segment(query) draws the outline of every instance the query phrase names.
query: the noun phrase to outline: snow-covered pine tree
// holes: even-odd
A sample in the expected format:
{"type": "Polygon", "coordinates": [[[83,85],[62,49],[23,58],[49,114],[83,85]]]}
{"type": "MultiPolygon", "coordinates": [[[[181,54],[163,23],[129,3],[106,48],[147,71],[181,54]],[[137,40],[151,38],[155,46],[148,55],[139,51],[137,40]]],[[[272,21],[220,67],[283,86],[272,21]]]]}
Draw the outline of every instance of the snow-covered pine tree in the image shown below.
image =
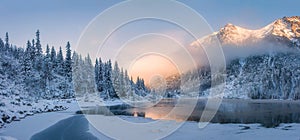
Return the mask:
{"type": "Polygon", "coordinates": [[[89,55],[82,60],[82,57],[77,54],[74,51],[72,59],[73,64],[72,65],[73,79],[74,87],[76,95],[82,95],[91,93],[95,93],[96,89],[94,69],[94,67],[92,64],[92,62],[89,55]]]}
{"type": "Polygon", "coordinates": [[[49,98],[50,94],[51,86],[50,81],[53,79],[52,72],[50,51],[49,45],[47,45],[46,48],[46,53],[43,59],[42,64],[42,77],[43,87],[42,87],[44,90],[45,97],[49,98]]]}
{"type": "Polygon", "coordinates": [[[59,51],[56,58],[56,65],[55,72],[61,76],[62,76],[66,75],[63,73],[65,72],[64,69],[64,60],[61,46],[59,49],[59,51]]]}
{"type": "Polygon", "coordinates": [[[54,47],[52,46],[50,55],[51,63],[52,70],[56,69],[56,65],[57,67],[56,63],[56,59],[57,55],[56,57],[56,51],[54,47]]]}
{"type": "Polygon", "coordinates": [[[124,90],[127,97],[130,95],[131,89],[131,83],[130,79],[128,75],[128,71],[126,70],[125,69],[124,76],[124,90]]]}
{"type": "Polygon", "coordinates": [[[103,66],[105,66],[100,57],[99,59],[99,68],[98,72],[99,70],[98,74],[99,73],[98,77],[99,75],[98,80],[99,81],[98,84],[97,89],[99,92],[103,92],[104,90],[104,83],[105,85],[104,76],[104,71],[105,67],[103,66]]]}
{"type": "Polygon", "coordinates": [[[8,96],[8,87],[10,86],[10,82],[9,84],[8,79],[4,69],[1,67],[0,68],[0,95],[3,95],[8,96]]]}
{"type": "Polygon", "coordinates": [[[94,68],[95,78],[95,83],[98,91],[99,81],[99,62],[97,57],[96,59],[94,68]]]}
{"type": "Polygon", "coordinates": [[[24,49],[22,48],[17,48],[17,55],[15,56],[18,61],[20,62],[22,59],[21,58],[23,57],[24,53],[24,49]]]}
{"type": "Polygon", "coordinates": [[[145,93],[145,88],[143,78],[142,80],[139,76],[138,78],[137,76],[136,87],[135,91],[137,95],[144,96],[145,95],[144,91],[145,93]]]}
{"type": "Polygon", "coordinates": [[[34,62],[32,58],[33,56],[32,57],[34,50],[32,44],[28,40],[23,60],[22,67],[22,73],[24,77],[25,90],[30,93],[31,93],[36,96],[40,96],[38,95],[39,93],[38,80],[38,76],[34,70],[33,67],[33,62],[34,62]]]}
{"type": "Polygon", "coordinates": [[[11,96],[12,94],[17,95],[24,92],[23,88],[21,84],[23,84],[23,78],[21,74],[21,70],[20,68],[22,67],[19,62],[19,61],[15,59],[12,50],[11,52],[7,52],[3,50],[1,50],[0,53],[0,94],[6,96],[11,96]]]}
{"type": "Polygon", "coordinates": [[[135,94],[136,86],[136,85],[133,80],[133,77],[131,76],[129,81],[130,85],[130,88],[129,97],[131,100],[135,100],[135,96],[136,92],[135,94]]]}
{"type": "Polygon", "coordinates": [[[72,61],[71,54],[72,56],[71,51],[71,46],[69,42],[67,42],[66,49],[66,56],[64,65],[65,71],[65,75],[69,83],[73,82],[72,81],[72,61]]]}
{"type": "Polygon", "coordinates": [[[114,65],[114,69],[112,71],[112,75],[111,75],[112,77],[113,87],[116,93],[116,94],[120,96],[122,93],[121,81],[120,76],[120,69],[117,62],[115,61],[114,65]]]}
{"type": "Polygon", "coordinates": [[[104,76],[104,87],[103,85],[106,95],[108,95],[108,98],[118,98],[118,95],[117,95],[113,86],[112,79],[112,69],[111,60],[107,60],[109,61],[105,63],[104,76]]]}
{"type": "Polygon", "coordinates": [[[61,88],[63,92],[63,97],[65,98],[69,98],[73,96],[74,94],[74,86],[72,80],[72,59],[71,46],[69,42],[67,42],[66,49],[66,56],[65,61],[62,54],[62,51],[61,46],[59,52],[57,56],[57,68],[56,72],[60,75],[63,80],[61,80],[61,88]]]}
{"type": "Polygon", "coordinates": [[[121,68],[120,74],[119,79],[120,77],[120,91],[119,96],[124,98],[125,97],[127,96],[127,92],[126,85],[125,76],[123,68],[121,68]]]}
{"type": "Polygon", "coordinates": [[[16,46],[12,46],[11,50],[12,48],[11,54],[14,58],[19,59],[18,56],[18,48],[16,46]]]}
{"type": "Polygon", "coordinates": [[[74,50],[72,58],[72,74],[73,72],[72,76],[74,88],[76,96],[78,96],[84,94],[84,90],[86,90],[82,88],[82,84],[83,78],[82,68],[83,64],[81,56],[79,56],[74,50]]]}
{"type": "Polygon", "coordinates": [[[95,80],[94,67],[91,60],[89,53],[88,56],[85,58],[84,65],[85,63],[84,68],[85,77],[86,81],[85,81],[87,84],[87,91],[85,92],[90,93],[95,93],[96,89],[95,85],[96,87],[95,80]]]}
{"type": "Polygon", "coordinates": [[[0,51],[3,52],[5,47],[3,40],[0,38],[0,51]]]}
{"type": "Polygon", "coordinates": [[[61,98],[69,98],[71,92],[69,91],[70,87],[69,83],[65,75],[65,63],[62,51],[62,49],[60,46],[56,59],[56,66],[54,70],[57,75],[55,81],[56,81],[55,85],[56,85],[60,93],[57,95],[61,98]]]}
{"type": "Polygon", "coordinates": [[[36,39],[35,46],[36,50],[35,57],[36,55],[35,59],[35,63],[34,66],[37,71],[41,71],[42,67],[43,55],[42,46],[40,40],[40,34],[39,30],[37,30],[36,35],[36,39]]]}
{"type": "Polygon", "coordinates": [[[8,32],[6,32],[5,41],[4,51],[7,51],[8,50],[10,45],[9,41],[9,37],[8,32]]]}
{"type": "Polygon", "coordinates": [[[39,86],[39,91],[37,91],[42,97],[46,90],[46,81],[43,76],[44,76],[43,69],[42,71],[44,57],[42,49],[42,46],[40,40],[40,34],[39,30],[37,30],[36,35],[36,42],[34,42],[35,40],[32,41],[32,46],[34,46],[35,50],[34,49],[34,54],[31,55],[34,55],[33,60],[33,66],[36,71],[35,71],[37,78],[38,82],[37,83],[38,88],[39,86]]]}
{"type": "MultiPolygon", "coordinates": [[[[30,55],[31,61],[32,59],[33,64],[34,65],[36,58],[36,52],[35,41],[36,40],[32,39],[31,50],[30,55]]],[[[34,67],[35,66],[33,66],[33,67],[34,67]]]]}

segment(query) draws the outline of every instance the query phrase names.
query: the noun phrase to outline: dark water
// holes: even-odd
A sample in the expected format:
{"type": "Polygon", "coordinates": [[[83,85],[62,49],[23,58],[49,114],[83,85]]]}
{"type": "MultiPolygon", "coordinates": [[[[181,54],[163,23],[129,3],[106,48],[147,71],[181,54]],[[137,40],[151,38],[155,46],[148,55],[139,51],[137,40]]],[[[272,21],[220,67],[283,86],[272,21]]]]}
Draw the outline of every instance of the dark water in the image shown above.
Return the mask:
{"type": "Polygon", "coordinates": [[[50,127],[36,134],[31,137],[31,140],[98,140],[98,138],[97,138],[90,133],[88,132],[89,128],[89,124],[87,120],[84,116],[85,115],[75,115],[75,116],[62,120],[50,127]]]}
{"type": "MultiPolygon", "coordinates": [[[[244,100],[226,99],[222,101],[222,102],[216,114],[211,121],[213,123],[242,123],[246,124],[253,123],[259,123],[266,127],[275,127],[282,123],[300,123],[300,101],[282,101],[260,100],[244,100]]],[[[141,117],[156,119],[164,119],[182,121],[180,120],[185,120],[186,116],[188,121],[199,121],[206,104],[206,100],[198,100],[196,106],[194,110],[191,115],[182,114],[181,111],[175,113],[175,115],[167,115],[175,106],[178,100],[167,99],[163,100],[154,106],[147,108],[140,108],[132,107],[128,105],[120,105],[108,107],[97,107],[84,110],[76,112],[79,114],[89,114],[112,115],[121,115],[141,117]]],[[[180,105],[181,110],[184,111],[185,107],[191,106],[191,102],[187,101],[180,105]]]]}

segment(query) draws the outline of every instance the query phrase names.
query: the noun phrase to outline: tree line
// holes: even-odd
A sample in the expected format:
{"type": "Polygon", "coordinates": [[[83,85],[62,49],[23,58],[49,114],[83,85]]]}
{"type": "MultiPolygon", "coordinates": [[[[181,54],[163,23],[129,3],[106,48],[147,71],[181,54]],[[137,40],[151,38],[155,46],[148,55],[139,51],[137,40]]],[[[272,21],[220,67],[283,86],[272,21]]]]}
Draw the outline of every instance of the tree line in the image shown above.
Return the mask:
{"type": "Polygon", "coordinates": [[[0,60],[0,94],[27,94],[39,98],[72,98],[76,94],[80,95],[90,93],[99,93],[99,95],[105,99],[110,99],[122,97],[129,97],[134,95],[145,96],[149,91],[146,87],[143,79],[138,77],[136,81],[129,77],[127,70],[119,67],[116,61],[113,68],[111,60],[105,62],[100,59],[102,58],[97,58],[94,65],[89,55],[83,58],[81,55],[74,51],[72,53],[70,44],[68,41],[64,49],[66,55],[64,58],[62,46],[58,51],[52,46],[46,45],[45,53],[43,51],[41,43],[39,30],[37,30],[35,39],[28,40],[25,48],[18,47],[10,43],[8,33],[6,33],[4,42],[0,37],[0,51],[1,55],[0,60]]]}

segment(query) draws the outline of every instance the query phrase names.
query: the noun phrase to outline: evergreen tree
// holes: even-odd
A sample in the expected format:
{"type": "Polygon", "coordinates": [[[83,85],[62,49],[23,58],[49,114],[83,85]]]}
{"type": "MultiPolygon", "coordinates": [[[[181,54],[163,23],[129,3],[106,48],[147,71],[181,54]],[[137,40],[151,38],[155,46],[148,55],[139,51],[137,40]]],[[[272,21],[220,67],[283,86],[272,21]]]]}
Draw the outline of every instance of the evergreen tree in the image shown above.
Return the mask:
{"type": "Polygon", "coordinates": [[[74,87],[74,88],[76,95],[81,95],[85,93],[85,88],[83,88],[83,79],[84,81],[83,72],[83,61],[81,57],[82,56],[80,56],[75,52],[73,52],[72,61],[72,74],[73,72],[72,76],[74,87]]]}
{"type": "Polygon", "coordinates": [[[65,70],[65,75],[69,83],[70,82],[72,81],[72,64],[71,51],[70,47],[71,47],[69,42],[67,42],[66,49],[65,68],[64,66],[65,70]]]}
{"type": "Polygon", "coordinates": [[[17,54],[16,58],[21,62],[24,55],[24,49],[22,48],[17,48],[17,54]]]}
{"type": "Polygon", "coordinates": [[[137,94],[141,96],[145,96],[147,91],[146,86],[145,88],[144,80],[142,78],[138,77],[137,78],[136,85],[136,89],[135,90],[136,94],[137,94]]]}
{"type": "Polygon", "coordinates": [[[10,45],[9,41],[9,37],[8,32],[6,32],[5,41],[4,51],[7,51],[8,50],[10,45]]]}
{"type": "Polygon", "coordinates": [[[102,58],[99,58],[99,62],[98,75],[98,79],[97,77],[98,81],[98,84],[97,89],[99,92],[103,92],[104,90],[105,81],[104,80],[105,66],[101,59],[102,58]]]}
{"type": "Polygon", "coordinates": [[[113,71],[112,72],[112,77],[113,87],[115,90],[116,94],[118,94],[118,95],[122,94],[121,84],[120,73],[120,69],[117,62],[115,62],[113,71]]]}
{"type": "Polygon", "coordinates": [[[75,88],[76,95],[81,95],[89,93],[94,93],[96,89],[95,78],[94,70],[95,72],[95,70],[89,55],[83,60],[81,59],[83,58],[76,53],[73,53],[73,57],[72,58],[73,62],[72,66],[73,68],[73,72],[74,90],[75,88]]]}
{"type": "MultiPolygon", "coordinates": [[[[12,54],[15,58],[20,59],[18,58],[18,49],[17,46],[14,46],[12,47],[12,51],[11,51],[12,54]]],[[[0,41],[1,42],[1,41],[0,41]]],[[[1,43],[0,44],[1,44],[1,43]]],[[[1,49],[0,49],[1,50],[1,49]]]]}
{"type": "Polygon", "coordinates": [[[40,34],[39,30],[37,30],[36,35],[36,41],[35,45],[36,49],[36,55],[38,56],[42,56],[43,53],[42,48],[40,41],[40,34]]]}
{"type": "Polygon", "coordinates": [[[88,55],[85,59],[84,64],[84,70],[85,76],[86,82],[85,80],[87,87],[87,91],[85,92],[90,93],[95,93],[96,86],[95,82],[94,67],[91,60],[89,53],[88,55]]]}
{"type": "Polygon", "coordinates": [[[129,82],[130,83],[130,87],[129,96],[134,99],[132,100],[134,100],[135,91],[136,87],[133,80],[133,79],[132,75],[129,82]]]}
{"type": "Polygon", "coordinates": [[[125,97],[127,96],[127,91],[125,77],[123,68],[121,68],[119,79],[120,83],[120,89],[119,93],[120,91],[119,96],[124,98],[125,97]]]}
{"type": "Polygon", "coordinates": [[[32,51],[31,48],[31,44],[28,40],[27,45],[24,57],[24,64],[23,62],[24,66],[24,70],[22,70],[26,73],[32,69],[32,65],[31,52],[32,51]]]}
{"type": "Polygon", "coordinates": [[[66,75],[63,73],[65,72],[64,69],[64,60],[61,46],[59,49],[58,55],[57,53],[56,64],[56,68],[55,72],[61,76],[62,76],[66,75]]]}
{"type": "Polygon", "coordinates": [[[48,45],[46,47],[46,53],[43,60],[42,65],[42,87],[44,90],[47,96],[49,96],[51,87],[50,82],[53,79],[52,74],[51,62],[50,53],[50,49],[48,45]]]}
{"type": "Polygon", "coordinates": [[[2,39],[0,37],[0,51],[4,51],[5,49],[4,50],[5,46],[5,45],[2,39]]]}
{"type": "MultiPolygon", "coordinates": [[[[40,33],[38,29],[36,33],[36,36],[35,49],[36,47],[35,52],[36,50],[35,55],[35,70],[36,68],[39,72],[42,68],[43,54],[42,47],[40,41],[40,33]]],[[[33,39],[33,43],[34,45],[34,41],[33,39]]]]}
{"type": "Polygon", "coordinates": [[[31,59],[34,65],[36,58],[36,49],[34,43],[35,45],[35,41],[33,38],[32,43],[30,49],[30,53],[29,51],[30,55],[30,59],[31,59]]]}
{"type": "MultiPolygon", "coordinates": [[[[46,47],[46,51],[45,58],[49,64],[49,69],[51,69],[50,65],[51,66],[50,64],[51,62],[51,57],[50,48],[48,44],[46,47]]],[[[48,71],[51,72],[51,70],[48,71]]]]}
{"type": "MultiPolygon", "coordinates": [[[[8,50],[8,52],[13,52],[13,47],[15,47],[11,44],[8,50]]],[[[11,53],[10,55],[12,55],[11,53]]]]}
{"type": "Polygon", "coordinates": [[[98,91],[99,81],[99,65],[98,58],[96,58],[94,71],[95,75],[95,81],[97,89],[98,91]]]}
{"type": "Polygon", "coordinates": [[[118,98],[117,94],[115,93],[115,89],[114,89],[112,81],[112,77],[110,76],[112,76],[111,72],[112,74],[112,69],[111,60],[109,60],[105,65],[104,80],[105,84],[104,85],[104,89],[109,98],[118,98]]]}
{"type": "Polygon", "coordinates": [[[127,97],[128,96],[129,96],[132,91],[131,88],[131,83],[130,79],[128,75],[128,72],[129,71],[125,70],[124,75],[124,91],[127,97]]]}
{"type": "Polygon", "coordinates": [[[51,65],[52,69],[55,69],[57,65],[56,64],[56,59],[57,55],[56,57],[56,51],[54,47],[52,45],[50,56],[51,61],[51,65]]]}
{"type": "Polygon", "coordinates": [[[34,73],[33,66],[33,62],[31,58],[32,52],[32,46],[30,42],[28,40],[26,50],[24,56],[22,67],[22,73],[24,77],[24,80],[23,80],[26,87],[25,88],[27,91],[32,93],[37,94],[37,79],[35,74],[34,73]]]}

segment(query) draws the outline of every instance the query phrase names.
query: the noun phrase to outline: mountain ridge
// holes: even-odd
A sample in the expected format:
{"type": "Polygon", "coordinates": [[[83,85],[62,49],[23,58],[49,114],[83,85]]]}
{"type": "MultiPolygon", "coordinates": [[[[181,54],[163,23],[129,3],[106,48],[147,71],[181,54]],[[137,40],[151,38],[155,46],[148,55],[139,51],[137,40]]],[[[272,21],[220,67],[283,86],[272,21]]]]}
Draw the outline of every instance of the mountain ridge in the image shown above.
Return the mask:
{"type": "Polygon", "coordinates": [[[195,41],[190,44],[192,46],[209,46],[217,41],[219,41],[222,46],[227,46],[227,45],[239,47],[244,46],[252,45],[258,43],[266,42],[271,43],[277,43],[289,46],[290,47],[295,47],[300,48],[300,16],[292,16],[290,17],[285,17],[278,19],[263,27],[259,29],[254,30],[248,29],[229,23],[222,28],[218,31],[214,33],[199,39],[195,41]]]}

